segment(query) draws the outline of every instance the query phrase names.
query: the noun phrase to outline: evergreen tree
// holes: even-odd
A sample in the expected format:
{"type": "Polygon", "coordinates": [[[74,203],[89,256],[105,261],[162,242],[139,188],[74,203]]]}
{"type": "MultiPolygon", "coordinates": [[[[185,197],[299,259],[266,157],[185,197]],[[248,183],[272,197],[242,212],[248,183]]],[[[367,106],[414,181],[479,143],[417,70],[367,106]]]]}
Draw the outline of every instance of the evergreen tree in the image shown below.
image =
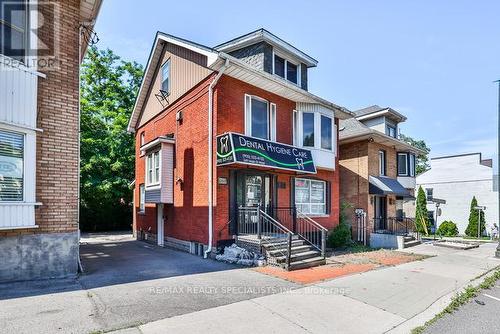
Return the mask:
{"type": "MultiPolygon", "coordinates": [[[[468,223],[465,233],[467,236],[476,237],[478,236],[478,229],[479,213],[477,209],[474,208],[478,206],[477,199],[473,196],[470,207],[470,211],[468,223]]],[[[481,212],[480,229],[480,236],[482,236],[485,230],[485,221],[484,212],[481,212]]]]}
{"type": "Polygon", "coordinates": [[[428,215],[426,195],[424,191],[420,185],[418,192],[417,198],[416,205],[415,224],[418,232],[427,235],[429,234],[430,227],[430,223],[428,215]]]}

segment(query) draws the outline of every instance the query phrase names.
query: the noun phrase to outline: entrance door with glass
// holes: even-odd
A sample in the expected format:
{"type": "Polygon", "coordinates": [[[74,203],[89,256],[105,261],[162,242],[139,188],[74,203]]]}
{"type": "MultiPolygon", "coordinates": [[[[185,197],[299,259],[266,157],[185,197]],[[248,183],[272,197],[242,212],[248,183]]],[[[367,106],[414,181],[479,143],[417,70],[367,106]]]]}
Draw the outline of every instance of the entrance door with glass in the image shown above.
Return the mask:
{"type": "Polygon", "coordinates": [[[388,199],[384,196],[375,196],[374,201],[374,226],[375,230],[383,230],[387,229],[386,218],[386,199],[388,199]]]}

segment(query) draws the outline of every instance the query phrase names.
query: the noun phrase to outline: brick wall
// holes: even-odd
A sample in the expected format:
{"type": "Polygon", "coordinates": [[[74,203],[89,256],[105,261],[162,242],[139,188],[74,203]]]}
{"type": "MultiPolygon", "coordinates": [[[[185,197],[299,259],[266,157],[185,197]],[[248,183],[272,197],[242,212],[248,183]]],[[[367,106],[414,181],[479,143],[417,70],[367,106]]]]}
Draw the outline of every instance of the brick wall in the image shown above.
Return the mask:
{"type": "MultiPolygon", "coordinates": [[[[63,232],[73,232],[78,230],[78,133],[79,93],[78,89],[79,71],[78,46],[79,23],[79,0],[60,0],[60,21],[58,34],[60,39],[59,48],[60,70],[41,71],[48,77],[38,79],[38,96],[37,127],[44,131],[37,133],[36,200],[43,204],[35,210],[37,229],[1,231],[0,236],[63,232]]],[[[53,36],[54,32],[49,29],[50,25],[43,25],[39,31],[40,35],[45,38],[53,36]]],[[[42,13],[49,7],[39,6],[42,13]]],[[[47,17],[51,17],[50,13],[45,13],[47,17]]]]}

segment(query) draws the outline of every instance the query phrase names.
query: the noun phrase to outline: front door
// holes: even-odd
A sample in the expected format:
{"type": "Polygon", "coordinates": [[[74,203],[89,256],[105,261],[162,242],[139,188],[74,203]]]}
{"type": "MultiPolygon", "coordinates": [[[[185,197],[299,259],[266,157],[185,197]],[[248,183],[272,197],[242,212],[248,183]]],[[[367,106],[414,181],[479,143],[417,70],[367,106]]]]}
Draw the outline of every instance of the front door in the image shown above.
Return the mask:
{"type": "Polygon", "coordinates": [[[384,230],[387,228],[386,223],[386,197],[384,196],[375,196],[374,207],[374,226],[375,230],[384,230]]]}
{"type": "Polygon", "coordinates": [[[246,174],[243,178],[243,185],[242,183],[243,191],[243,200],[241,204],[246,207],[251,207],[260,206],[262,210],[266,211],[270,207],[271,203],[271,180],[270,176],[266,175],[254,174],[246,174]]]}

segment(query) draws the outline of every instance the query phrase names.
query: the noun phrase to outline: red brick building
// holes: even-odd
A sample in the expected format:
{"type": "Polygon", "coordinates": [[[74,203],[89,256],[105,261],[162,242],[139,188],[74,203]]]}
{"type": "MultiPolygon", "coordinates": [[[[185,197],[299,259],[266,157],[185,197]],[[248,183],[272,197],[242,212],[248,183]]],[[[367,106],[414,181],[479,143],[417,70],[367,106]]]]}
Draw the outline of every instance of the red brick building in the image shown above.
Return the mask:
{"type": "Polygon", "coordinates": [[[263,217],[273,224],[277,223],[296,234],[300,234],[297,217],[319,228],[332,229],[339,221],[338,120],[350,117],[349,111],[308,92],[308,70],[317,65],[317,61],[303,52],[265,30],[261,29],[212,48],[162,33],[157,34],[128,129],[136,135],[136,173],[134,197],[134,232],[138,237],[198,254],[209,253],[218,245],[256,233],[244,228],[256,228],[255,221],[263,217]]]}
{"type": "Polygon", "coordinates": [[[2,1],[2,11],[0,46],[0,252],[0,282],[7,281],[69,276],[77,274],[79,253],[78,213],[79,195],[79,73],[80,63],[87,47],[88,32],[92,30],[101,5],[101,0],[65,0],[50,2],[24,1],[2,1]],[[11,33],[11,28],[18,33],[11,33]]]}

